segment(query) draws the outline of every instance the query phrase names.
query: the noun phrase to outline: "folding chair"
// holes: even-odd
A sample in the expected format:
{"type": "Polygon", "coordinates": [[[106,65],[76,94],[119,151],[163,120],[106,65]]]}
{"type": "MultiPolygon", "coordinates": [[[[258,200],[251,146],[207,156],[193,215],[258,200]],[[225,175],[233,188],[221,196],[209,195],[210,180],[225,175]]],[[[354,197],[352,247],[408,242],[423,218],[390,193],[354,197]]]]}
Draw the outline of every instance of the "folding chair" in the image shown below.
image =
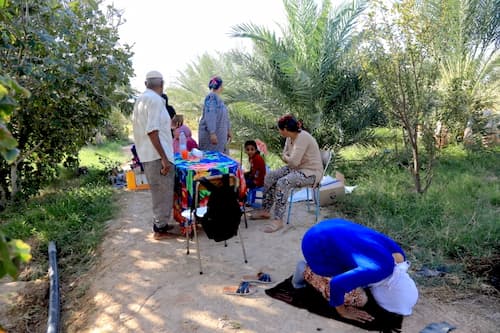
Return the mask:
{"type": "MultiPolygon", "coordinates": [[[[199,201],[200,191],[207,188],[198,180],[195,180],[195,189],[194,206],[189,211],[189,215],[187,223],[186,221],[187,226],[191,225],[193,230],[194,237],[197,249],[197,253],[199,264],[200,274],[203,274],[202,268],[201,257],[199,242],[196,225],[198,221],[196,220],[201,218],[207,213],[207,207],[199,207],[199,201]]],[[[229,174],[229,185],[234,188],[234,191],[238,191],[239,187],[239,178],[233,174],[229,174]]],[[[218,175],[214,176],[204,177],[206,179],[215,185],[222,186],[222,179],[224,175],[218,175]]],[[[238,223],[237,233],[240,239],[244,260],[245,263],[248,263],[243,238],[240,231],[241,229],[238,223]]],[[[186,245],[187,254],[189,254],[189,232],[186,232],[186,245]]],[[[228,241],[224,240],[225,247],[227,247],[227,242],[228,241]]]]}
{"type": "MultiPolygon", "coordinates": [[[[318,221],[320,208],[320,186],[321,178],[314,187],[306,186],[307,196],[306,198],[307,208],[309,212],[309,189],[313,190],[312,191],[313,198],[312,198],[315,203],[315,223],[318,221]]],[[[328,167],[332,159],[333,155],[331,150],[321,150],[321,156],[323,167],[322,179],[324,177],[328,167]]],[[[289,224],[290,218],[293,202],[293,197],[294,191],[305,187],[296,187],[297,188],[292,188],[290,196],[289,203],[287,218],[287,224],[289,224]]]]}

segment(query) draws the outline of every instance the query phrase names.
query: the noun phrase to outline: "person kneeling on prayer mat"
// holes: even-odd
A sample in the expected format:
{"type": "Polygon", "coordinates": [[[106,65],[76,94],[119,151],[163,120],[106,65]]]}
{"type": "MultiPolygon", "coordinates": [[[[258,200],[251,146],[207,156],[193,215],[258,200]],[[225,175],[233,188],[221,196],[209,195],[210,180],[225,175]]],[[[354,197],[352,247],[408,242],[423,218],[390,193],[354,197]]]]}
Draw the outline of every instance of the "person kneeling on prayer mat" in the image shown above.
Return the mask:
{"type": "Polygon", "coordinates": [[[324,220],[310,228],[305,234],[302,241],[302,251],[305,261],[300,261],[292,278],[292,284],[294,288],[303,288],[308,284],[317,289],[341,317],[364,323],[369,322],[375,319],[372,315],[360,309],[368,302],[367,291],[371,294],[378,305],[389,312],[403,316],[409,316],[418,299],[418,291],[415,283],[407,272],[409,265],[404,252],[398,244],[387,236],[365,226],[340,218],[324,220]]]}

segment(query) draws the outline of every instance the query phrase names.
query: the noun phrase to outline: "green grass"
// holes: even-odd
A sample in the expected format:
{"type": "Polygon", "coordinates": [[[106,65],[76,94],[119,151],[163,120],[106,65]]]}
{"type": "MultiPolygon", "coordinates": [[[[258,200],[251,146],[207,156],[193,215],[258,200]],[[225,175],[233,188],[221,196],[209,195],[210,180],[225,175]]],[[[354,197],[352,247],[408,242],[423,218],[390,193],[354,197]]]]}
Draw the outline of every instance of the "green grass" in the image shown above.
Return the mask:
{"type": "Polygon", "coordinates": [[[32,248],[33,259],[21,275],[22,279],[34,279],[47,274],[47,246],[50,241],[54,241],[58,250],[58,262],[60,269],[61,279],[70,279],[73,275],[86,270],[93,258],[95,249],[102,240],[104,234],[105,222],[112,218],[117,209],[115,197],[116,193],[108,182],[107,175],[110,165],[127,161],[131,157],[122,152],[122,143],[115,142],[96,146],[88,146],[82,149],[80,156],[80,164],[89,167],[88,174],[75,178],[62,178],[48,187],[38,196],[24,203],[17,203],[3,211],[0,215],[0,227],[9,237],[21,239],[28,242],[32,248]]]}
{"type": "MultiPolygon", "coordinates": [[[[359,185],[353,194],[345,196],[334,208],[344,215],[387,234],[399,242],[407,253],[415,268],[425,266],[434,268],[446,266],[449,271],[466,271],[475,262],[490,265],[500,258],[500,147],[471,153],[458,146],[451,146],[443,150],[436,166],[432,185],[426,193],[421,195],[414,192],[413,183],[408,171],[400,166],[401,146],[394,143],[394,132],[380,130],[381,145],[377,147],[350,147],[340,152],[333,168],[345,174],[348,185],[359,185]]],[[[111,219],[117,208],[114,203],[115,192],[107,183],[104,160],[118,163],[130,161],[131,153],[122,150],[122,143],[109,143],[104,145],[84,147],[80,155],[81,165],[89,166],[89,174],[79,178],[60,181],[30,202],[7,209],[0,216],[0,228],[11,237],[29,241],[33,248],[33,258],[27,278],[33,278],[46,274],[48,241],[54,240],[58,246],[62,274],[63,278],[85,269],[93,258],[95,249],[102,240],[106,220],[111,219]]],[[[279,156],[269,153],[265,162],[273,169],[282,165],[279,156]]],[[[231,154],[235,159],[240,160],[240,151],[232,150],[231,154]]],[[[243,153],[243,164],[247,163],[247,156],[243,153]]]]}
{"type": "Polygon", "coordinates": [[[433,181],[428,191],[423,195],[415,193],[412,179],[408,171],[399,165],[399,156],[395,151],[384,148],[373,148],[351,147],[341,153],[342,158],[337,165],[337,169],[345,174],[348,185],[354,184],[359,185],[353,194],[346,196],[339,206],[343,214],[389,235],[400,243],[416,266],[439,267],[446,266],[453,267],[458,265],[461,269],[470,268],[470,261],[486,262],[492,265],[500,256],[500,147],[471,153],[458,146],[451,146],[443,150],[434,171],[433,181]]]}
{"type": "Polygon", "coordinates": [[[101,242],[106,221],[111,219],[116,208],[113,199],[113,190],[109,185],[95,184],[88,184],[81,186],[74,184],[69,188],[63,188],[34,199],[27,203],[2,213],[0,217],[4,222],[1,229],[12,238],[18,238],[26,241],[31,244],[33,259],[27,274],[22,278],[27,279],[33,279],[45,274],[47,270],[47,246],[50,241],[54,241],[58,249],[58,258],[62,278],[85,269],[87,264],[93,257],[95,248],[101,242]]]}
{"type": "Polygon", "coordinates": [[[107,163],[103,163],[103,158],[108,161],[112,162],[119,165],[127,162],[132,159],[132,155],[130,151],[123,152],[125,151],[121,148],[129,144],[126,142],[107,142],[100,145],[89,145],[85,147],[80,150],[79,155],[80,165],[95,169],[102,170],[108,167],[107,163]]]}
{"type": "Polygon", "coordinates": [[[401,131],[397,129],[383,128],[376,128],[374,131],[375,141],[376,145],[369,146],[355,145],[343,148],[339,153],[339,157],[351,161],[361,161],[380,154],[383,151],[392,151],[396,152],[400,151],[403,146],[401,131]],[[379,148],[384,146],[384,149],[379,148]]]}

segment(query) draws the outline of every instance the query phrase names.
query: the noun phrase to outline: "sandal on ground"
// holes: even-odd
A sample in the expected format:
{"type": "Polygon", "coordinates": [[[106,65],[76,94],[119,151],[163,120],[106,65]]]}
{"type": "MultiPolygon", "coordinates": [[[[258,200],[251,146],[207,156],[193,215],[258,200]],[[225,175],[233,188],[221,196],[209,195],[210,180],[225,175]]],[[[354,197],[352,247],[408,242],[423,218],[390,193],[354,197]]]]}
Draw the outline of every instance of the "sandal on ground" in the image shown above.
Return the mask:
{"type": "Polygon", "coordinates": [[[277,231],[283,228],[284,224],[283,225],[283,221],[279,220],[272,220],[272,221],[266,224],[263,231],[266,233],[272,233],[277,231]]]}
{"type": "Polygon", "coordinates": [[[249,214],[249,219],[252,220],[257,220],[270,219],[270,215],[269,215],[262,211],[256,211],[249,214]]]}
{"type": "Polygon", "coordinates": [[[242,277],[242,280],[247,282],[254,283],[269,284],[274,282],[269,274],[261,272],[259,272],[255,275],[246,275],[242,277]]]}
{"type": "Polygon", "coordinates": [[[247,281],[242,281],[239,286],[228,286],[223,288],[223,293],[228,295],[247,296],[254,294],[257,290],[247,281]]]}

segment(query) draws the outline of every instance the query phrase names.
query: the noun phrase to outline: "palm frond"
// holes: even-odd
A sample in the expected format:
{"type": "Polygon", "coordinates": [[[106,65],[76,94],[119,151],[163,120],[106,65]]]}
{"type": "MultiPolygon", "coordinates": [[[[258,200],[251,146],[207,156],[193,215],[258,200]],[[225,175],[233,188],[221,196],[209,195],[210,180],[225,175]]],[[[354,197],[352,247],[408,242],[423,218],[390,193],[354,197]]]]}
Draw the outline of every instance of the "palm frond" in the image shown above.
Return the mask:
{"type": "Polygon", "coordinates": [[[251,23],[245,23],[243,24],[236,25],[231,28],[231,32],[228,34],[232,37],[243,38],[248,38],[258,44],[262,43],[270,45],[275,45],[279,44],[279,42],[275,34],[275,33],[264,27],[259,26],[251,23]]]}
{"type": "Polygon", "coordinates": [[[364,1],[352,1],[352,3],[345,2],[334,13],[328,22],[324,39],[324,43],[321,66],[321,72],[324,77],[331,73],[331,69],[335,68],[345,52],[349,50],[349,46],[352,38],[353,31],[358,19],[366,8],[368,2],[364,1]]]}
{"type": "Polygon", "coordinates": [[[321,130],[333,136],[322,136],[317,132],[321,146],[335,146],[349,143],[358,140],[369,125],[376,108],[366,92],[367,84],[360,80],[360,67],[347,58],[352,56],[351,50],[355,24],[366,5],[366,1],[349,1],[333,13],[330,0],[324,1],[320,8],[314,0],[283,0],[288,22],[281,27],[282,35],[278,37],[272,30],[250,23],[246,23],[233,26],[229,36],[237,38],[247,38],[253,42],[253,53],[232,51],[217,59],[201,57],[197,63],[190,64],[179,80],[179,85],[191,95],[182,106],[191,107],[196,106],[193,101],[201,99],[206,88],[195,81],[204,82],[215,68],[219,70],[225,81],[224,99],[230,110],[233,126],[241,136],[260,137],[271,147],[280,148],[282,143],[275,131],[277,117],[290,112],[303,120],[310,131],[321,130]]]}

